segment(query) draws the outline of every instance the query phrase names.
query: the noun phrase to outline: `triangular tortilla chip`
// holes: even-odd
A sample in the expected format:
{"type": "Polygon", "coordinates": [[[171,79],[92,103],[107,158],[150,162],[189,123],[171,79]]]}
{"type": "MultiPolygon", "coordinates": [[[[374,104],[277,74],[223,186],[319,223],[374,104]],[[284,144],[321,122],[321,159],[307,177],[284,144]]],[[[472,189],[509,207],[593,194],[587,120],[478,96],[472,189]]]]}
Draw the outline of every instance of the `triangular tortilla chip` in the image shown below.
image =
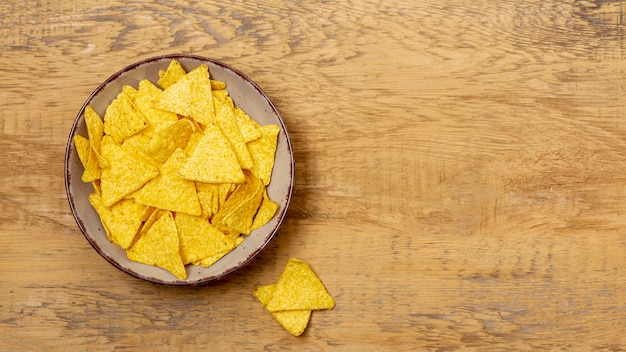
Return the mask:
{"type": "Polygon", "coordinates": [[[218,203],[217,202],[219,194],[219,184],[209,184],[200,182],[196,182],[196,189],[201,208],[203,213],[199,216],[205,219],[211,218],[218,210],[213,206],[218,203]]]}
{"type": "Polygon", "coordinates": [[[234,114],[234,109],[231,98],[227,96],[224,100],[216,99],[213,100],[215,109],[215,122],[229,142],[238,159],[241,168],[250,169],[253,162],[247,147],[243,138],[241,132],[234,114]]]}
{"type": "Polygon", "coordinates": [[[103,156],[110,165],[102,170],[101,183],[102,200],[105,206],[109,207],[129,194],[137,190],[147,182],[159,174],[158,168],[151,164],[138,154],[124,151],[122,147],[112,142],[106,142],[108,135],[103,140],[102,148],[103,156]]]}
{"type": "Polygon", "coordinates": [[[98,213],[102,222],[106,229],[109,240],[124,249],[126,249],[132,244],[134,239],[137,234],[145,216],[146,206],[137,203],[132,199],[124,199],[114,204],[109,208],[104,206],[101,197],[96,193],[89,195],[89,202],[98,213]]]}
{"type": "Polygon", "coordinates": [[[154,126],[155,129],[159,129],[178,121],[178,115],[172,112],[159,109],[154,107],[155,102],[159,100],[163,94],[163,91],[149,81],[147,80],[140,81],[138,91],[135,100],[135,104],[146,120],[148,124],[154,126]]]}
{"type": "Polygon", "coordinates": [[[207,220],[200,217],[188,215],[183,213],[177,213],[175,217],[175,221],[178,231],[180,243],[181,256],[184,264],[192,263],[206,257],[234,249],[233,241],[210,224],[207,220]]]}
{"type": "Polygon", "coordinates": [[[135,244],[127,250],[127,255],[128,259],[138,262],[150,265],[155,265],[168,271],[178,278],[184,280],[187,276],[184,265],[181,258],[179,248],[179,240],[175,222],[171,213],[167,211],[159,211],[159,214],[155,222],[148,228],[142,231],[135,244]]]}
{"type": "Polygon", "coordinates": [[[184,149],[195,128],[193,123],[187,119],[182,119],[165,127],[155,130],[143,150],[145,154],[149,156],[160,164],[164,163],[176,149],[184,149]]]}
{"type": "MultiPolygon", "coordinates": [[[[310,319],[311,314],[311,310],[289,310],[287,311],[272,312],[273,317],[277,320],[279,324],[294,336],[300,336],[306,328],[310,319]]],[[[269,284],[271,285],[260,286],[253,289],[253,294],[263,305],[267,305],[271,300],[275,292],[275,284],[269,284]]]]}
{"type": "Polygon", "coordinates": [[[195,182],[180,178],[177,173],[178,168],[182,165],[186,158],[182,149],[177,149],[163,165],[160,170],[160,175],[149,181],[134,195],[135,199],[140,203],[145,205],[176,212],[180,212],[198,216],[201,214],[201,207],[197,196],[195,182]]]}
{"type": "Polygon", "coordinates": [[[171,60],[166,71],[160,70],[158,71],[159,78],[157,83],[164,89],[168,88],[170,86],[176,82],[186,74],[185,70],[181,65],[179,61],[175,60],[171,60]]]}
{"type": "Polygon", "coordinates": [[[249,235],[251,231],[252,222],[262,200],[264,188],[260,180],[246,170],[245,175],[247,180],[235,190],[220,208],[218,212],[213,216],[212,222],[219,230],[230,236],[237,236],[240,234],[249,235]]]}
{"type": "Polygon", "coordinates": [[[101,170],[98,159],[96,154],[91,147],[90,142],[87,138],[79,135],[75,135],[73,139],[79,159],[81,162],[84,168],[81,178],[83,182],[91,182],[101,178],[101,170]]]}
{"type": "Polygon", "coordinates": [[[95,153],[98,159],[100,167],[102,168],[107,166],[106,162],[101,155],[101,141],[103,137],[104,129],[103,121],[101,117],[95,112],[91,106],[86,106],[84,113],[85,123],[87,127],[88,137],[92,149],[95,153]]]}
{"type": "Polygon", "coordinates": [[[179,175],[183,178],[196,181],[208,183],[240,183],[244,181],[244,175],[238,162],[236,154],[231,148],[229,143],[217,126],[212,125],[208,125],[205,130],[201,139],[197,143],[191,152],[186,162],[179,170],[179,175]]]}
{"type": "Polygon", "coordinates": [[[261,136],[261,131],[260,127],[257,122],[252,119],[245,111],[238,107],[234,108],[234,114],[241,132],[243,138],[245,143],[255,140],[261,136]]]}
{"type": "Polygon", "coordinates": [[[253,222],[251,226],[251,231],[261,227],[267,223],[272,219],[276,212],[279,207],[277,203],[272,201],[268,196],[266,190],[264,190],[263,199],[255,216],[253,222]]]}
{"type": "Polygon", "coordinates": [[[276,125],[266,125],[261,127],[262,136],[257,139],[247,143],[247,146],[253,161],[252,173],[254,174],[262,180],[264,185],[267,186],[270,182],[274,163],[277,144],[277,138],[280,128],[276,125]]]}
{"type": "Polygon", "coordinates": [[[319,279],[309,266],[304,262],[295,258],[291,258],[288,262],[276,285],[276,289],[272,298],[265,307],[271,312],[305,309],[315,310],[330,309],[334,308],[335,302],[319,279]]]}
{"type": "Polygon", "coordinates": [[[137,133],[147,127],[147,124],[143,116],[126,93],[120,92],[117,96],[106,109],[104,117],[103,129],[105,134],[112,136],[115,141],[120,144],[127,138],[137,133]]]}
{"type": "MultiPolygon", "coordinates": [[[[201,259],[201,260],[194,262],[195,265],[200,265],[204,267],[209,267],[214,264],[219,260],[232,251],[232,249],[230,250],[226,250],[221,252],[201,259]]],[[[243,237],[237,237],[234,241],[234,247],[236,247],[240,245],[243,241],[243,237]]]]}
{"type": "Polygon", "coordinates": [[[214,123],[213,97],[211,93],[211,87],[208,69],[207,65],[201,65],[194,69],[164,90],[163,94],[156,102],[155,107],[164,110],[176,113],[180,115],[192,118],[201,124],[206,125],[214,123]]]}

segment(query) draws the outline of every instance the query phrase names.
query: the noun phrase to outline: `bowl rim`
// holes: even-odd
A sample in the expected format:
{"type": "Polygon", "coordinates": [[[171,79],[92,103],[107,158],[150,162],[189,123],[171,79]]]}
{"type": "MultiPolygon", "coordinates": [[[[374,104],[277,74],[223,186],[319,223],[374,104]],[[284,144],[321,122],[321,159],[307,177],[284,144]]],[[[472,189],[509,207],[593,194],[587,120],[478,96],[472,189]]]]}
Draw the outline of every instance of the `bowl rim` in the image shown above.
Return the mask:
{"type": "Polygon", "coordinates": [[[109,263],[121,271],[135,278],[161,285],[170,286],[201,286],[221,280],[245,267],[266,248],[279,231],[287,215],[294,189],[295,171],[295,158],[290,138],[283,119],[275,105],[266,93],[249,77],[237,69],[216,59],[193,54],[165,54],[146,58],[128,65],[114,73],[101,83],[87,98],[75,117],[70,130],[66,145],[64,163],[64,179],[67,199],[74,219],[79,229],[95,251],[109,263]],[[224,69],[232,72],[252,86],[263,99],[267,102],[281,127],[281,131],[284,135],[290,161],[289,176],[289,183],[285,198],[284,208],[279,215],[278,221],[264,242],[259,246],[242,261],[229,269],[216,275],[194,281],[181,280],[173,281],[164,281],[154,277],[146,276],[125,267],[105,252],[90,235],[86,227],[78,214],[71,191],[72,175],[70,175],[70,161],[73,145],[73,138],[76,134],[85,109],[96,96],[109,84],[117,79],[126,72],[142,65],[157,61],[168,60],[180,59],[189,59],[201,62],[209,62],[224,69]]]}

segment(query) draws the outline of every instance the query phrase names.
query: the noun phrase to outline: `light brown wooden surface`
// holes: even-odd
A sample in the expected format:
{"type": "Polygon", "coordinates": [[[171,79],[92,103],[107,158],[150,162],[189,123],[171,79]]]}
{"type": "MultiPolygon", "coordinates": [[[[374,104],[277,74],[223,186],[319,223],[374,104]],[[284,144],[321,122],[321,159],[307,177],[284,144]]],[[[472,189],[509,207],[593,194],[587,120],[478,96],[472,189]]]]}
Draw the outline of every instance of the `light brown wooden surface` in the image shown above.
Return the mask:
{"type": "Polygon", "coordinates": [[[9,1],[0,4],[0,351],[146,351],[201,350],[246,351],[579,350],[626,350],[626,45],[623,1],[468,1],[241,1],[235,2],[173,1],[153,3],[146,1],[9,1]],[[284,227],[263,253],[247,267],[219,283],[197,288],[172,288],[143,282],[120,272],[99,256],[79,232],[67,203],[63,178],[63,158],[69,131],[78,110],[99,83],[124,66],[144,58],[167,53],[190,53],[216,58],[246,73],[266,91],[281,113],[291,136],[296,160],[295,192],[284,227]],[[297,339],[284,331],[252,296],[254,286],[275,282],[289,256],[308,261],[337,301],[335,310],[315,312],[306,333],[297,339]]]}

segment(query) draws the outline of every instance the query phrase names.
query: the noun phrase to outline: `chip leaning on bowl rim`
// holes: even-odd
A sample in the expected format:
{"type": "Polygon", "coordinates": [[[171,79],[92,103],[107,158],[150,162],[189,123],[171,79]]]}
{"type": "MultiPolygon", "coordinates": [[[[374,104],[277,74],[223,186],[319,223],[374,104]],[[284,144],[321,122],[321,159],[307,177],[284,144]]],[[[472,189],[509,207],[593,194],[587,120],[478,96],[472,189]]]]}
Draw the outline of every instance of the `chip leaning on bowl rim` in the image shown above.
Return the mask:
{"type": "Polygon", "coordinates": [[[101,84],[89,97],[80,110],[72,126],[66,149],[65,166],[65,181],[67,195],[70,207],[80,230],[95,250],[112,265],[132,276],[152,282],[169,285],[201,285],[223,278],[244,266],[263,250],[278,231],[286,215],[293,189],[294,170],[295,166],[293,152],[287,131],[282,119],[276,108],[262,89],[242,73],[214,59],[191,55],[164,55],[143,60],[128,66],[113,75],[101,84]],[[159,78],[159,70],[166,70],[171,60],[177,60],[188,72],[201,65],[207,65],[212,79],[225,83],[229,94],[236,106],[241,108],[260,125],[277,125],[279,129],[273,170],[270,182],[267,186],[267,195],[279,205],[276,214],[265,226],[251,232],[238,247],[208,268],[188,265],[186,269],[188,277],[184,280],[179,280],[163,269],[153,266],[130,261],[123,249],[109,241],[97,213],[89,203],[88,198],[93,191],[92,185],[81,181],[81,175],[84,169],[78,157],[73,141],[75,135],[87,136],[85,121],[85,111],[89,105],[99,116],[104,116],[104,111],[126,84],[136,88],[141,80],[146,79],[156,84],[159,78]]]}

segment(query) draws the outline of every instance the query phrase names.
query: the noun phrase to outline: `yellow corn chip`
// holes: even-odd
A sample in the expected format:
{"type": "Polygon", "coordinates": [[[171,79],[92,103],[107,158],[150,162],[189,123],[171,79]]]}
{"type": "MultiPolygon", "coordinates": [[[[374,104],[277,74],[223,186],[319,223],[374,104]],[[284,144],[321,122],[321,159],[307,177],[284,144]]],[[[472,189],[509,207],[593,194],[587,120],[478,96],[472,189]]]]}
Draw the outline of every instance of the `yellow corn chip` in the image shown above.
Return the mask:
{"type": "Polygon", "coordinates": [[[112,136],[115,141],[120,145],[125,139],[146,128],[147,124],[143,116],[126,93],[121,92],[111,103],[106,109],[104,119],[104,124],[103,128],[105,134],[112,136]]]}
{"type": "Polygon", "coordinates": [[[89,196],[89,201],[99,215],[103,225],[106,229],[109,240],[126,250],[132,243],[144,219],[146,211],[146,207],[137,203],[132,199],[128,199],[122,200],[114,204],[110,208],[105,207],[99,194],[94,193],[89,196]]]}
{"type": "Polygon", "coordinates": [[[277,144],[277,138],[279,131],[279,127],[276,125],[267,125],[261,127],[262,134],[260,138],[247,143],[247,146],[253,161],[253,166],[251,170],[253,174],[260,178],[266,187],[271,181],[271,176],[274,164],[275,155],[277,144]]]}
{"type": "Polygon", "coordinates": [[[219,230],[230,236],[237,236],[240,234],[249,235],[251,231],[252,222],[262,200],[264,188],[260,180],[250,173],[245,171],[246,181],[236,189],[220,208],[218,212],[213,216],[212,222],[219,230]]]}
{"type": "Polygon", "coordinates": [[[165,89],[172,85],[186,74],[185,70],[177,60],[172,60],[169,64],[167,70],[165,71],[160,70],[158,74],[159,78],[157,83],[164,89],[165,89]]]}
{"type": "Polygon", "coordinates": [[[103,156],[110,165],[102,170],[101,180],[100,184],[104,206],[109,207],[129,194],[137,190],[150,180],[159,174],[158,168],[151,164],[138,154],[124,151],[121,147],[113,142],[107,142],[108,136],[103,137],[102,151],[103,156]]]}
{"type": "Polygon", "coordinates": [[[243,140],[247,143],[260,137],[262,133],[260,127],[257,122],[252,119],[247,113],[237,106],[234,110],[234,114],[238,125],[240,129],[243,140]]]}
{"type": "Polygon", "coordinates": [[[179,233],[181,256],[184,264],[192,263],[206,257],[215,255],[223,252],[232,250],[234,247],[234,242],[229,238],[214,227],[206,220],[200,217],[188,215],[183,213],[176,213],[175,222],[179,233]]]}
{"type": "Polygon", "coordinates": [[[306,263],[292,257],[288,262],[276,285],[275,292],[272,298],[265,307],[271,312],[306,309],[315,310],[332,309],[336,304],[320,280],[306,263]]]}
{"type": "Polygon", "coordinates": [[[224,101],[229,95],[229,94],[227,90],[212,90],[213,101],[214,100],[216,99],[224,101]]]}
{"type": "Polygon", "coordinates": [[[160,175],[149,181],[134,195],[137,202],[145,205],[176,212],[180,212],[198,216],[201,214],[201,207],[197,196],[195,182],[180,178],[176,172],[183,163],[186,158],[182,149],[177,149],[163,165],[160,170],[160,175]]]}
{"type": "Polygon", "coordinates": [[[196,182],[196,189],[199,201],[201,206],[202,212],[200,216],[205,219],[209,219],[217,212],[217,208],[214,208],[214,205],[218,204],[217,202],[219,194],[219,184],[211,184],[196,182]]]}
{"type": "Polygon", "coordinates": [[[79,158],[84,168],[84,170],[81,178],[83,182],[91,182],[101,178],[101,171],[96,153],[93,150],[88,139],[84,137],[79,135],[75,135],[73,139],[79,158]]]}
{"type": "Polygon", "coordinates": [[[129,85],[124,85],[122,88],[122,92],[126,95],[133,101],[135,100],[137,94],[137,90],[133,87],[129,85]]]}
{"type": "Polygon", "coordinates": [[[185,148],[187,143],[195,128],[192,122],[187,119],[181,119],[176,122],[157,130],[153,133],[143,151],[147,155],[160,164],[164,163],[171,155],[175,150],[185,148]]]}
{"type": "Polygon", "coordinates": [[[158,211],[159,215],[151,226],[142,231],[134,245],[127,250],[127,257],[131,260],[150,265],[155,265],[168,271],[178,278],[184,280],[187,276],[180,254],[179,245],[179,240],[176,225],[173,217],[171,213],[167,211],[158,211]]]}
{"type": "Polygon", "coordinates": [[[263,199],[255,216],[253,222],[251,226],[251,230],[254,230],[260,228],[271,220],[275,214],[278,208],[278,204],[270,199],[267,194],[266,190],[264,190],[263,195],[263,199]]]}
{"type": "Polygon", "coordinates": [[[215,90],[224,90],[226,87],[226,83],[225,83],[221,81],[213,80],[213,78],[210,82],[212,91],[215,90]]]}
{"type": "Polygon", "coordinates": [[[207,125],[202,137],[197,143],[191,152],[186,162],[179,170],[179,174],[182,178],[207,183],[239,183],[243,182],[244,178],[243,172],[238,162],[235,152],[231,149],[228,141],[217,127],[213,125],[207,125]]]}
{"type": "MultiPolygon", "coordinates": [[[[198,261],[194,262],[195,265],[200,265],[204,267],[209,267],[214,264],[220,259],[222,258],[231,251],[232,251],[232,249],[230,250],[226,250],[210,256],[205,257],[198,261]]],[[[234,247],[236,247],[242,243],[244,238],[240,237],[236,237],[234,241],[234,247]]]]}
{"type": "MultiPolygon", "coordinates": [[[[311,314],[311,310],[288,310],[284,311],[272,312],[273,317],[277,320],[279,324],[294,336],[300,336],[306,328],[310,319],[311,314]]],[[[260,286],[253,289],[253,294],[262,304],[267,305],[272,298],[275,292],[275,284],[269,284],[271,285],[260,286]]]]}
{"type": "Polygon", "coordinates": [[[192,118],[202,125],[212,124],[214,121],[213,103],[208,68],[205,64],[200,66],[188,73],[166,89],[161,96],[156,102],[155,107],[164,110],[176,113],[180,115],[192,118]]]}
{"type": "Polygon", "coordinates": [[[175,113],[155,108],[154,106],[155,102],[159,100],[163,94],[163,91],[147,80],[140,81],[138,91],[135,100],[135,104],[140,112],[142,113],[149,125],[154,126],[155,129],[159,129],[178,121],[178,115],[175,113]]]}
{"type": "Polygon", "coordinates": [[[215,121],[218,126],[224,135],[228,140],[232,149],[236,155],[241,168],[248,169],[252,168],[252,160],[245,142],[243,138],[239,127],[235,118],[232,102],[228,96],[225,102],[219,99],[213,99],[215,111],[215,121]]]}
{"type": "Polygon", "coordinates": [[[103,137],[104,129],[102,118],[95,112],[91,106],[86,106],[84,114],[86,126],[87,126],[88,137],[92,149],[95,153],[98,159],[99,164],[101,168],[106,167],[106,162],[101,155],[101,141],[103,137]]]}

